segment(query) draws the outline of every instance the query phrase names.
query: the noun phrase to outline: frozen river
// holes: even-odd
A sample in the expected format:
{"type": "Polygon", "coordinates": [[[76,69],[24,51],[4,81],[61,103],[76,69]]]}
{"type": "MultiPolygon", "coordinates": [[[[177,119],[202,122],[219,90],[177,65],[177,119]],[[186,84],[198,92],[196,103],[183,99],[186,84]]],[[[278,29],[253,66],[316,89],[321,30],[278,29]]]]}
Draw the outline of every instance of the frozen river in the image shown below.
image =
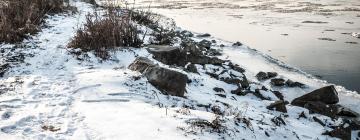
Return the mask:
{"type": "Polygon", "coordinates": [[[251,47],[315,76],[333,83],[341,85],[351,90],[360,91],[360,39],[352,36],[351,33],[356,32],[360,32],[360,0],[136,0],[135,3],[139,6],[150,7],[152,11],[174,19],[178,25],[184,29],[196,32],[212,34],[214,37],[229,41],[239,41],[251,47]]]}

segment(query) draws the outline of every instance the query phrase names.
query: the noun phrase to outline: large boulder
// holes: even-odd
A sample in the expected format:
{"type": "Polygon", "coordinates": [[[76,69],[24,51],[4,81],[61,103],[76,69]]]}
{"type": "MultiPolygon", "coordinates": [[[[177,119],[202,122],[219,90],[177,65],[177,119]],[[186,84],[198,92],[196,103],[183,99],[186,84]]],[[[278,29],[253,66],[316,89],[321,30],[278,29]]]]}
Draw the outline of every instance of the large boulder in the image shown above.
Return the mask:
{"type": "Polygon", "coordinates": [[[170,65],[185,65],[184,59],[184,55],[180,50],[180,49],[176,47],[172,47],[164,45],[150,45],[152,46],[148,46],[148,50],[152,55],[153,53],[153,58],[165,64],[170,65]]]}
{"type": "Polygon", "coordinates": [[[316,113],[331,117],[331,118],[335,118],[338,112],[338,107],[339,109],[338,105],[332,104],[326,104],[322,102],[318,101],[311,101],[307,102],[304,106],[304,108],[308,109],[310,113],[316,113]]]}
{"type": "Polygon", "coordinates": [[[160,67],[151,67],[145,71],[144,74],[145,76],[151,84],[160,90],[164,91],[165,92],[170,95],[176,96],[183,97],[186,89],[186,84],[188,80],[188,78],[186,75],[179,72],[160,67]]]}
{"type": "Polygon", "coordinates": [[[321,102],[327,104],[335,104],[339,102],[338,94],[334,86],[332,84],[331,86],[327,86],[313,91],[309,93],[295,99],[291,102],[291,104],[297,106],[304,107],[305,104],[311,101],[314,102],[321,102]]]}
{"type": "Polygon", "coordinates": [[[186,84],[188,80],[188,78],[186,75],[179,72],[163,68],[155,64],[150,60],[146,58],[142,57],[138,57],[133,63],[129,65],[129,69],[141,72],[148,80],[152,85],[161,91],[170,95],[175,96],[183,97],[186,89],[186,84]]]}
{"type": "Polygon", "coordinates": [[[142,73],[147,69],[150,67],[158,66],[156,64],[147,58],[143,57],[138,57],[134,62],[130,64],[128,68],[131,70],[140,72],[141,73],[142,73]]]}

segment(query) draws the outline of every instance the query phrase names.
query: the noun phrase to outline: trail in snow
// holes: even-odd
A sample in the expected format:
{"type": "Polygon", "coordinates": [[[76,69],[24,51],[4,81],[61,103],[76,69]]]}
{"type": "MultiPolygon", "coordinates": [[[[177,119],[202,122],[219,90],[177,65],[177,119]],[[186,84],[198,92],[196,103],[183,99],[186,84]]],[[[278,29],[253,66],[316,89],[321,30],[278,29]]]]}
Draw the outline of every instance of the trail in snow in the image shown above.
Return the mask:
{"type": "Polygon", "coordinates": [[[85,19],[85,15],[92,10],[91,5],[80,2],[75,2],[76,7],[78,7],[79,13],[74,15],[57,15],[53,16],[46,21],[50,28],[43,29],[39,34],[26,44],[31,47],[24,50],[24,53],[33,55],[33,57],[26,57],[23,63],[11,69],[7,77],[8,78],[3,80],[21,84],[13,95],[2,95],[0,103],[2,107],[1,112],[7,112],[8,116],[4,119],[0,121],[1,130],[0,134],[3,139],[46,139],[50,138],[59,139],[65,139],[75,132],[77,124],[82,118],[75,112],[71,111],[72,105],[75,99],[72,95],[76,84],[74,69],[77,63],[66,50],[66,45],[73,36],[79,25],[82,25],[85,19]],[[41,127],[54,125],[55,129],[60,128],[56,133],[50,133],[41,127]]]}

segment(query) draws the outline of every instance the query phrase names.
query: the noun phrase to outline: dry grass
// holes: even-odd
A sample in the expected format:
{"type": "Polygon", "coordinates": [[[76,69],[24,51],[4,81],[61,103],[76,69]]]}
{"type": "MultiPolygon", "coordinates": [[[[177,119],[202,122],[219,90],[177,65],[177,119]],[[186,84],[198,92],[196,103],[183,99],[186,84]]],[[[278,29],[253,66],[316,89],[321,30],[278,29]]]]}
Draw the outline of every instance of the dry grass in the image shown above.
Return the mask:
{"type": "Polygon", "coordinates": [[[77,49],[81,49],[82,52],[94,51],[95,55],[103,59],[108,59],[109,55],[108,51],[116,48],[127,47],[137,47],[135,48],[141,47],[142,41],[139,37],[139,32],[137,27],[132,21],[129,14],[119,12],[119,8],[108,8],[107,12],[106,12],[105,16],[101,16],[96,12],[92,14],[87,15],[87,19],[86,23],[83,28],[78,30],[76,35],[74,39],[70,43],[68,47],[77,49]]]}
{"type": "Polygon", "coordinates": [[[69,2],[68,0],[2,0],[0,3],[0,42],[15,43],[21,41],[26,38],[28,34],[35,34],[40,30],[39,27],[44,21],[47,14],[54,14],[66,11],[70,9],[69,2]]]}

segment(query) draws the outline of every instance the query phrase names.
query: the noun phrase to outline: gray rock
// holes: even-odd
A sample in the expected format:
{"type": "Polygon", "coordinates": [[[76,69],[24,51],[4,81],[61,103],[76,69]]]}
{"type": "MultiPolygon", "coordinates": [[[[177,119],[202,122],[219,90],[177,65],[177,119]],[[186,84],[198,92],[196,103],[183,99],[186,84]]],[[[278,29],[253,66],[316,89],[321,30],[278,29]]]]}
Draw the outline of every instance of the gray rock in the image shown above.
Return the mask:
{"type": "Polygon", "coordinates": [[[301,88],[305,86],[305,85],[299,82],[295,82],[289,79],[286,81],[286,85],[290,87],[300,87],[301,88]]]}
{"type": "Polygon", "coordinates": [[[337,116],[345,117],[350,118],[356,118],[360,117],[360,114],[356,112],[351,110],[351,109],[345,107],[339,106],[337,116]]]}
{"type": "Polygon", "coordinates": [[[198,43],[198,48],[199,46],[201,50],[205,50],[203,49],[209,50],[212,44],[210,41],[203,39],[205,40],[203,40],[198,43]]]}
{"type": "Polygon", "coordinates": [[[206,34],[200,34],[196,36],[198,37],[208,37],[212,36],[208,33],[204,33],[206,34]]]}
{"type": "Polygon", "coordinates": [[[271,79],[271,84],[275,86],[284,86],[285,84],[285,80],[280,78],[273,78],[275,79],[271,79]]]}
{"type": "Polygon", "coordinates": [[[176,47],[172,47],[165,45],[150,45],[152,46],[148,46],[148,50],[152,55],[153,53],[153,58],[165,64],[170,65],[183,65],[186,63],[182,60],[184,60],[184,55],[180,50],[180,49],[176,47]]]}
{"type": "Polygon", "coordinates": [[[231,93],[239,96],[244,96],[247,94],[243,92],[241,87],[239,87],[235,90],[232,90],[231,93]]]}
{"type": "Polygon", "coordinates": [[[145,76],[152,85],[161,91],[173,96],[176,96],[183,97],[185,92],[186,84],[188,80],[187,76],[186,75],[179,72],[160,67],[152,62],[152,61],[148,59],[143,57],[138,57],[133,63],[129,65],[129,69],[140,72],[145,76]]]}
{"type": "Polygon", "coordinates": [[[0,77],[3,77],[5,73],[9,67],[9,64],[2,64],[4,65],[0,65],[0,77]]]}
{"type": "Polygon", "coordinates": [[[278,74],[275,72],[267,72],[267,78],[273,78],[277,76],[278,74]]]}
{"type": "Polygon", "coordinates": [[[309,93],[297,98],[293,100],[291,104],[294,105],[302,107],[304,107],[304,106],[307,102],[312,101],[316,102],[318,101],[327,104],[335,104],[339,102],[338,94],[334,86],[332,84],[331,86],[327,86],[313,91],[309,93]]]}
{"type": "Polygon", "coordinates": [[[239,65],[235,64],[234,64],[230,62],[228,65],[230,68],[238,72],[243,73],[245,72],[245,69],[241,68],[239,65]]]}
{"type": "Polygon", "coordinates": [[[268,79],[267,73],[260,71],[256,76],[256,78],[260,81],[268,79]]]}
{"type": "Polygon", "coordinates": [[[183,97],[186,89],[186,84],[188,80],[188,78],[186,75],[176,71],[170,70],[165,68],[157,67],[149,67],[144,73],[145,76],[151,84],[160,90],[165,92],[170,95],[175,96],[183,97]]]}
{"type": "Polygon", "coordinates": [[[282,93],[278,91],[272,91],[276,97],[280,99],[280,100],[284,100],[284,97],[282,93]]]}
{"type": "Polygon", "coordinates": [[[190,64],[186,66],[185,71],[194,73],[198,73],[197,67],[193,64],[190,64]]]}
{"type": "Polygon", "coordinates": [[[237,42],[232,45],[234,46],[240,46],[244,45],[240,42],[237,42]]]}
{"type": "Polygon", "coordinates": [[[279,100],[277,102],[276,100],[273,104],[272,102],[268,107],[267,105],[267,109],[271,110],[275,110],[280,112],[287,113],[286,104],[288,104],[288,103],[287,101],[279,100]]]}
{"type": "Polygon", "coordinates": [[[333,118],[335,118],[337,114],[338,110],[338,106],[336,105],[330,104],[326,104],[322,102],[318,101],[311,101],[307,102],[304,106],[304,108],[308,109],[310,113],[316,113],[320,114],[333,118]]]}
{"type": "Polygon", "coordinates": [[[275,72],[266,72],[260,71],[256,76],[259,81],[261,81],[276,77],[278,74],[275,72]]]}
{"type": "Polygon", "coordinates": [[[263,94],[262,94],[260,89],[256,89],[254,93],[253,91],[253,95],[254,95],[262,100],[272,100],[268,97],[264,97],[263,94]]]}
{"type": "Polygon", "coordinates": [[[139,73],[143,73],[147,68],[157,66],[157,65],[147,58],[143,57],[138,57],[134,62],[130,64],[128,68],[131,70],[141,72],[139,73]]]}
{"type": "Polygon", "coordinates": [[[226,91],[222,88],[216,87],[212,89],[216,92],[224,92],[226,91]]]}

